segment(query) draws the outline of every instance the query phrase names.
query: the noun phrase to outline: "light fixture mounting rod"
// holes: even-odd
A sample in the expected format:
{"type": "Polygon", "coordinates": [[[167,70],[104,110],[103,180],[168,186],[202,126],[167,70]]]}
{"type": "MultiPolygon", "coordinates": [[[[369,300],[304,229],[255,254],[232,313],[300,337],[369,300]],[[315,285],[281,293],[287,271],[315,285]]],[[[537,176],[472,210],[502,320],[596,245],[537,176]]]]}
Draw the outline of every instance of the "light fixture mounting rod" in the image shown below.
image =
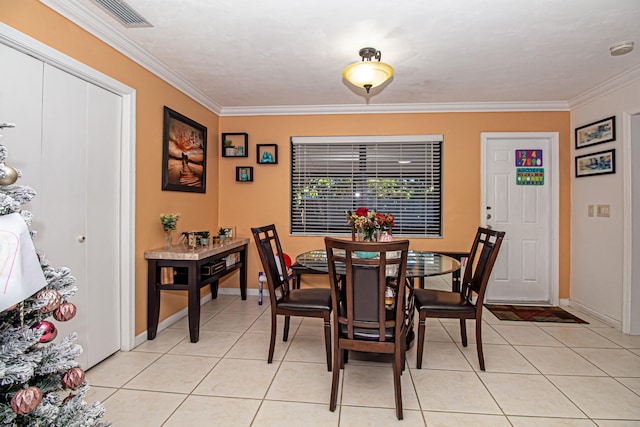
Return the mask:
{"type": "Polygon", "coordinates": [[[365,60],[369,61],[373,58],[379,61],[381,60],[381,52],[371,47],[366,47],[359,50],[359,55],[362,59],[362,61],[366,61],[365,60]]]}

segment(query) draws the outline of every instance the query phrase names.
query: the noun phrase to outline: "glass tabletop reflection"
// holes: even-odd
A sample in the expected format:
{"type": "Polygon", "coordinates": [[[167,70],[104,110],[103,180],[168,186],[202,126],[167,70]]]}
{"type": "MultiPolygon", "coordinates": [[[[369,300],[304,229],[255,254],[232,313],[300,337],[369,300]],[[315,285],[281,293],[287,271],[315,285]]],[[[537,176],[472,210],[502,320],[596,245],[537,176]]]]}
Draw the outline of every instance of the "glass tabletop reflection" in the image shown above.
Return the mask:
{"type": "MultiPolygon", "coordinates": [[[[439,253],[415,250],[408,250],[406,277],[409,279],[447,274],[460,269],[460,262],[453,258],[439,253]]],[[[327,255],[325,249],[316,249],[301,254],[296,257],[296,262],[306,268],[320,272],[328,273],[327,255]]],[[[337,263],[336,266],[339,274],[340,267],[337,263]]]]}

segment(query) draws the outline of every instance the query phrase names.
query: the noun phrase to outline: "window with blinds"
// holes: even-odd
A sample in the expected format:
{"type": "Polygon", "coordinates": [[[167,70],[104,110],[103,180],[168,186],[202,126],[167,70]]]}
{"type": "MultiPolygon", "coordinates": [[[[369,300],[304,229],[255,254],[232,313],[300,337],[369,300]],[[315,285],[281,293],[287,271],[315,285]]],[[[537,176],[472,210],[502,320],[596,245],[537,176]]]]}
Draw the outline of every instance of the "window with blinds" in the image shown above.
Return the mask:
{"type": "Polygon", "coordinates": [[[364,206],[382,213],[392,213],[395,217],[394,236],[442,237],[442,135],[401,135],[395,136],[341,137],[291,137],[291,235],[330,235],[351,234],[347,219],[347,211],[364,206]]]}

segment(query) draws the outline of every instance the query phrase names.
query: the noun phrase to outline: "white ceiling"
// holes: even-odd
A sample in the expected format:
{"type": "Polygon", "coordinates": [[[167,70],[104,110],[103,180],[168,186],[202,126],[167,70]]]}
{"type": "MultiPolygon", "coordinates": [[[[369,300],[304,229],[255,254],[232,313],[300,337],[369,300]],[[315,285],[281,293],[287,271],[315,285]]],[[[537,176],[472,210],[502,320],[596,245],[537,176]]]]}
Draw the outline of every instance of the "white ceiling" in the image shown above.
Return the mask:
{"type": "Polygon", "coordinates": [[[571,101],[608,82],[640,74],[640,0],[399,0],[395,2],[369,0],[125,0],[129,5],[152,24],[151,28],[125,28],[90,0],[41,0],[170,81],[217,112],[228,113],[257,110],[303,108],[325,111],[393,106],[399,109],[451,103],[465,105],[492,103],[543,105],[566,109],[571,101]],[[388,84],[372,89],[370,96],[342,80],[341,71],[346,65],[360,60],[358,50],[368,45],[382,51],[382,60],[395,68],[395,76],[388,84]],[[637,46],[631,54],[613,58],[609,53],[610,44],[633,39],[637,46]]]}

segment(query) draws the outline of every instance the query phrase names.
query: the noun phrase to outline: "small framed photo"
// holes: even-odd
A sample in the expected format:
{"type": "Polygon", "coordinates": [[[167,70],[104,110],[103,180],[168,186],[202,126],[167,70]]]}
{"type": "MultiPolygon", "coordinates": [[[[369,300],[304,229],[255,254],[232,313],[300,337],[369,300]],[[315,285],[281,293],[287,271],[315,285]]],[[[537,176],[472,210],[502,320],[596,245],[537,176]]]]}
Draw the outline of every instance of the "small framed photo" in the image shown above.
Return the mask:
{"type": "Polygon", "coordinates": [[[252,182],[253,180],[253,167],[247,166],[240,166],[236,167],[236,181],[241,182],[252,182]]]}
{"type": "Polygon", "coordinates": [[[615,174],[615,149],[607,150],[575,157],[575,177],[581,177],[606,174],[615,174]]]}
{"type": "Polygon", "coordinates": [[[575,148],[578,149],[598,144],[614,141],[616,137],[615,132],[615,115],[602,120],[579,127],[575,129],[575,148]]]}
{"type": "Polygon", "coordinates": [[[206,156],[207,128],[171,109],[165,106],[164,113],[162,176],[162,190],[175,191],[195,192],[206,193],[206,156]]]}
{"type": "Polygon", "coordinates": [[[257,164],[278,164],[278,146],[275,144],[258,144],[256,149],[257,153],[257,157],[256,160],[257,164]]]}

